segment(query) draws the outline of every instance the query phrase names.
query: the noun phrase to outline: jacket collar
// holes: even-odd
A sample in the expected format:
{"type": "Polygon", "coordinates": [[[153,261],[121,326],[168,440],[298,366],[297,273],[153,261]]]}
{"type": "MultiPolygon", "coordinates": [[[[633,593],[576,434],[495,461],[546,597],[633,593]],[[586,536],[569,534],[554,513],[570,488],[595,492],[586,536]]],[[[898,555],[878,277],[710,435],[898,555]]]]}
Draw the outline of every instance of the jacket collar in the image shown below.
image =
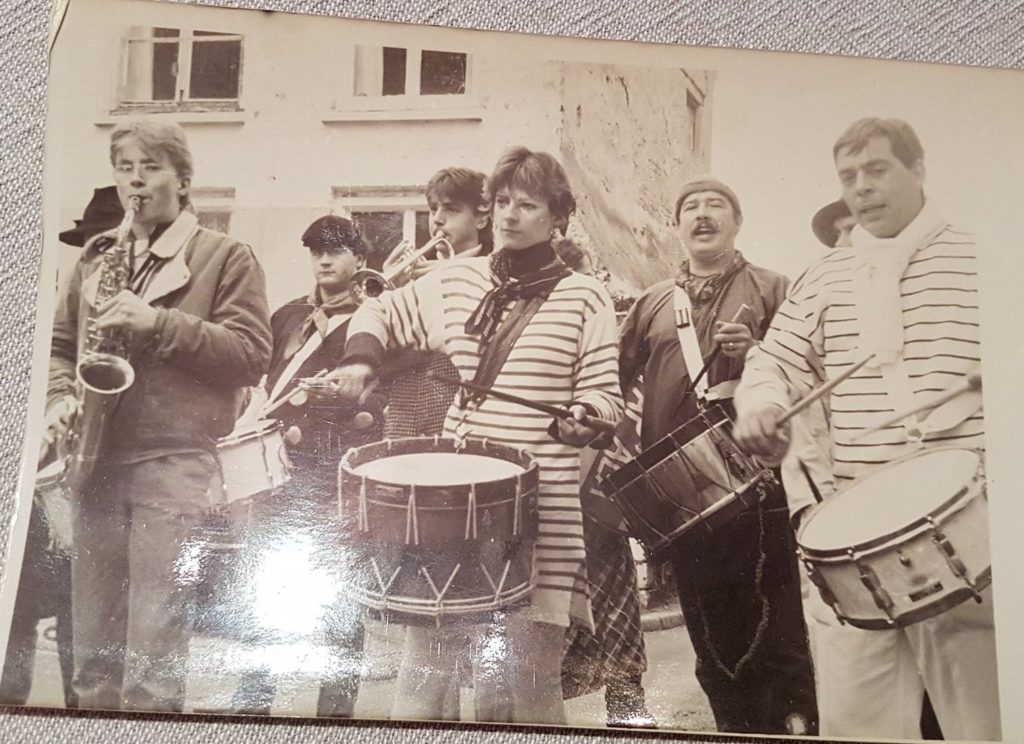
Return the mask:
{"type": "MultiPolygon", "coordinates": [[[[195,214],[189,211],[182,211],[178,216],[157,239],[150,248],[151,254],[164,259],[165,263],[158,268],[142,296],[143,300],[150,304],[186,285],[190,278],[191,274],[186,261],[186,253],[183,249],[186,243],[199,229],[198,220],[195,214]]],[[[102,271],[98,268],[83,281],[82,293],[89,305],[94,305],[100,277],[102,271]]]]}

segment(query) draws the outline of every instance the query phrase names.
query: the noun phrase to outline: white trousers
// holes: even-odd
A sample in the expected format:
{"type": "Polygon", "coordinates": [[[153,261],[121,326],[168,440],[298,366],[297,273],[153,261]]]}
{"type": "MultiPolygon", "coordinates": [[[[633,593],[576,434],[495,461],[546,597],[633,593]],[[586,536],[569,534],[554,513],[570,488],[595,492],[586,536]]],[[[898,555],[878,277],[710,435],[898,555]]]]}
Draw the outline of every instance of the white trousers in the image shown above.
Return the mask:
{"type": "Polygon", "coordinates": [[[805,607],[815,669],[821,735],[852,738],[919,739],[922,702],[926,688],[946,740],[999,741],[1001,731],[996,668],[996,661],[991,588],[982,593],[984,602],[967,601],[935,617],[901,629],[885,630],[863,630],[840,624],[831,609],[821,599],[816,589],[811,588],[805,607]]]}

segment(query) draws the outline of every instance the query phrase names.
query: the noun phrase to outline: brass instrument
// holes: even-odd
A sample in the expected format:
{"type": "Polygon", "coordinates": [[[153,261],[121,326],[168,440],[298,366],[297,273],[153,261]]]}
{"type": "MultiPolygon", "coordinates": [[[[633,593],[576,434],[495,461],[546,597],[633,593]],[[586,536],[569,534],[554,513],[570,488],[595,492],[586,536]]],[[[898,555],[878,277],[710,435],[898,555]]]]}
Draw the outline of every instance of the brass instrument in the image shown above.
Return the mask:
{"type": "Polygon", "coordinates": [[[62,449],[67,453],[63,485],[72,496],[78,494],[90,476],[98,458],[105,429],[118,395],[133,384],[136,373],[128,360],[130,332],[119,328],[104,330],[96,328],[96,310],[123,290],[130,288],[132,268],[128,248],[128,238],[139,204],[139,197],[129,197],[124,217],[117,230],[115,242],[101,256],[100,274],[92,313],[86,320],[86,332],[76,367],[77,410],[69,427],[62,449]]]}
{"type": "Polygon", "coordinates": [[[416,250],[410,241],[403,241],[393,250],[391,255],[400,255],[404,252],[405,256],[398,264],[381,272],[366,268],[357,271],[353,276],[350,290],[354,299],[361,304],[368,298],[377,297],[386,291],[393,290],[396,286],[395,281],[425,255],[436,248],[440,258],[448,260],[455,256],[455,252],[449,241],[442,235],[438,235],[416,250]],[[400,250],[405,245],[404,251],[400,250]]]}

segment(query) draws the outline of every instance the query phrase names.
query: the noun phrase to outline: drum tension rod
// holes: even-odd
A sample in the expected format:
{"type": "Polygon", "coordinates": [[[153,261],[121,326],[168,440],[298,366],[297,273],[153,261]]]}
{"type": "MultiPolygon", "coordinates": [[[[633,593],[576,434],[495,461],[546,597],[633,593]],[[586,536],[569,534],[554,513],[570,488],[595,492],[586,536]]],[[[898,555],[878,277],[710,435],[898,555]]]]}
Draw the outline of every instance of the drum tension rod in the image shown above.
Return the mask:
{"type": "Polygon", "coordinates": [[[941,529],[936,523],[932,516],[928,516],[926,520],[930,527],[932,534],[931,539],[941,552],[953,574],[964,582],[970,590],[975,601],[979,603],[983,601],[974,581],[969,578],[966,566],[958,556],[955,548],[941,529]]]}
{"type": "Polygon", "coordinates": [[[893,612],[895,605],[891,597],[878,580],[876,572],[869,566],[859,561],[855,551],[851,548],[847,552],[850,559],[858,569],[860,579],[871,594],[876,606],[886,614],[890,625],[896,626],[896,618],[893,612]]]}

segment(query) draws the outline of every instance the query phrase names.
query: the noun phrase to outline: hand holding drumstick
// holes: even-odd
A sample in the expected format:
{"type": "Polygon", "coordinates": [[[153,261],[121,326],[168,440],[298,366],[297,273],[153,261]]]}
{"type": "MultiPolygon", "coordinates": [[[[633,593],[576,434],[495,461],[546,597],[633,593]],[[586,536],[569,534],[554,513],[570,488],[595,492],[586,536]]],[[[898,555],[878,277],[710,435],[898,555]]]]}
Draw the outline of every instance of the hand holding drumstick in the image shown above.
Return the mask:
{"type": "Polygon", "coordinates": [[[751,410],[737,421],[734,433],[740,444],[751,453],[764,459],[768,463],[779,463],[789,447],[789,430],[787,424],[792,417],[802,412],[829,393],[842,382],[849,378],[869,362],[874,356],[870,355],[836,378],[816,388],[792,406],[785,408],[773,403],[764,404],[751,410]]]}

